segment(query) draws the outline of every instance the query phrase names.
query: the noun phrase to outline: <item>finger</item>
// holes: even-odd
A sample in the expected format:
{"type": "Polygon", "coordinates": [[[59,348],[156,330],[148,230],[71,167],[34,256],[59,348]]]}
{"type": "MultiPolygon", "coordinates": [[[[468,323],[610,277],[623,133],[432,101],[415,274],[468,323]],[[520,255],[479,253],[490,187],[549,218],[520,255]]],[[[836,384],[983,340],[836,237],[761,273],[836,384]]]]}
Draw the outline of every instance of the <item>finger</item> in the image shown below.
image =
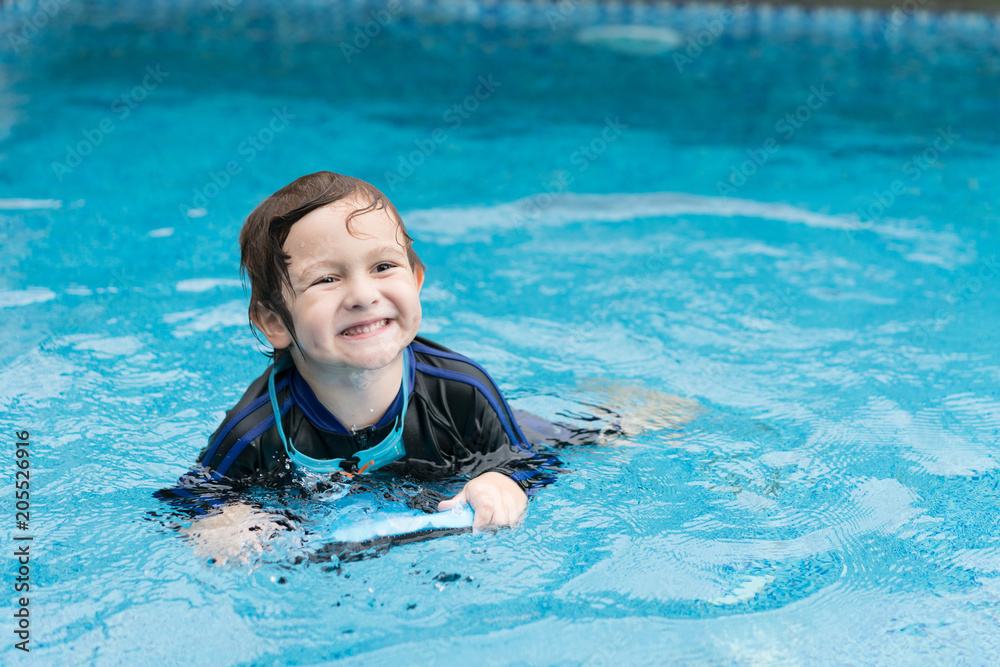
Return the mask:
{"type": "Polygon", "coordinates": [[[486,502],[479,505],[475,511],[473,526],[474,531],[478,531],[493,526],[496,509],[492,502],[486,502]]]}
{"type": "Polygon", "coordinates": [[[504,525],[509,526],[514,526],[520,523],[523,518],[526,508],[526,504],[517,496],[513,494],[507,494],[504,498],[504,525]]]}
{"type": "Polygon", "coordinates": [[[467,498],[465,489],[463,487],[462,491],[453,497],[439,502],[438,509],[440,511],[444,511],[467,504],[467,498]]]}
{"type": "Polygon", "coordinates": [[[500,506],[495,514],[494,519],[495,524],[500,527],[508,527],[513,525],[516,521],[516,512],[511,506],[509,499],[504,498],[500,504],[500,506]]]}

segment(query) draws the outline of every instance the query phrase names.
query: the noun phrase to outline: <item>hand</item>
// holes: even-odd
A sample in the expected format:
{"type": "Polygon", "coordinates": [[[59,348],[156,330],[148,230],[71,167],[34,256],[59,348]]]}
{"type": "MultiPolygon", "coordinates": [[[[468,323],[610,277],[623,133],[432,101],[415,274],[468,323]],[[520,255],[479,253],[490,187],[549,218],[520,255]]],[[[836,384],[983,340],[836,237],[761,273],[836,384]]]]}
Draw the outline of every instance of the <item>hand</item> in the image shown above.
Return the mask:
{"type": "Polygon", "coordinates": [[[439,502],[438,511],[446,510],[466,504],[470,505],[474,511],[473,530],[477,531],[489,528],[510,527],[519,524],[524,518],[527,508],[527,496],[519,485],[507,476],[496,472],[487,472],[469,481],[457,495],[450,499],[439,502]]]}
{"type": "Polygon", "coordinates": [[[225,565],[229,563],[247,564],[263,553],[265,546],[277,532],[288,528],[275,520],[284,518],[264,512],[244,503],[234,503],[223,507],[219,513],[194,519],[190,527],[181,530],[180,533],[190,538],[196,555],[201,558],[210,559],[217,565],[225,565]]]}

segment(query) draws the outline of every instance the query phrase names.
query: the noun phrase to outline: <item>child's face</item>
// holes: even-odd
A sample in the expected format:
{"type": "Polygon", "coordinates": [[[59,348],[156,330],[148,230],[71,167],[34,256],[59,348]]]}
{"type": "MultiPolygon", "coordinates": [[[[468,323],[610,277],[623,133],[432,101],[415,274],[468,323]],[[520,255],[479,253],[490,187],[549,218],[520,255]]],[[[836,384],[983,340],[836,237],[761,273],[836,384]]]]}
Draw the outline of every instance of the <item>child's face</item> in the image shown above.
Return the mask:
{"type": "MultiPolygon", "coordinates": [[[[350,223],[357,237],[347,232],[346,217],[360,206],[355,202],[341,201],[312,211],[292,226],[282,249],[290,256],[289,273],[292,291],[284,293],[299,344],[291,349],[297,365],[306,364],[316,374],[383,368],[395,360],[417,334],[421,320],[419,293],[423,280],[422,272],[417,274],[410,268],[405,249],[398,240],[397,224],[385,209],[375,210],[356,216],[350,223]]],[[[293,342],[285,327],[279,327],[287,338],[269,339],[277,347],[284,347],[293,342]]]]}

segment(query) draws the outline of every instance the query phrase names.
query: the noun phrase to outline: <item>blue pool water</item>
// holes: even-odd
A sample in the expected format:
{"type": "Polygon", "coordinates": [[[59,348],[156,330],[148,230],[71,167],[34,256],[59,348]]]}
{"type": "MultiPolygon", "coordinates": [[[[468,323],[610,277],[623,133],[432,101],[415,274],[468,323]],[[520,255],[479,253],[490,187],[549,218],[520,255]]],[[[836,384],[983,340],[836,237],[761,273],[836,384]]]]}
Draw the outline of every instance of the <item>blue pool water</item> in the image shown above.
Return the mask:
{"type": "MultiPolygon", "coordinates": [[[[382,13],[385,4],[206,2],[63,5],[33,33],[24,27],[39,11],[31,2],[0,10],[5,45],[0,62],[0,303],[4,537],[2,662],[14,661],[15,536],[31,535],[31,656],[47,664],[314,664],[339,658],[350,664],[655,664],[992,663],[1000,652],[1000,376],[998,243],[1000,54],[995,20],[973,16],[886,16],[765,9],[725,17],[712,5],[598,11],[583,3],[489,6],[422,3],[420,13],[382,13]],[[380,557],[340,564],[316,558],[316,540],[338,519],[337,497],[260,498],[302,516],[297,528],[242,566],[212,567],[172,530],[154,493],[186,471],[223,415],[267,364],[247,326],[236,239],[243,217],[265,196],[299,175],[322,169],[356,175],[385,190],[402,212],[428,270],[422,333],[485,364],[517,408],[564,419],[599,404],[620,413],[597,422],[627,431],[596,446],[560,451],[570,471],[538,495],[523,527],[494,534],[463,534],[390,549],[380,557]],[[27,532],[14,524],[15,431],[31,431],[31,518],[27,532]],[[643,43],[582,29],[624,21],[669,29],[643,43]]],[[[370,515],[399,505],[375,495],[370,515]]]]}

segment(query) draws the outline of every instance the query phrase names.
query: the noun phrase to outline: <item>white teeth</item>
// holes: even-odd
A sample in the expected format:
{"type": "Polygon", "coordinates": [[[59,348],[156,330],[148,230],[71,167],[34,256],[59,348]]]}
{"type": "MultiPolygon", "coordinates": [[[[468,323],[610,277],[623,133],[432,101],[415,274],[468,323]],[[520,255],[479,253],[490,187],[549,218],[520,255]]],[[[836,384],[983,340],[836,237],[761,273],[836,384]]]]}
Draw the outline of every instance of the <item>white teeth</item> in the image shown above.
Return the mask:
{"type": "Polygon", "coordinates": [[[353,335],[357,335],[367,333],[385,326],[388,324],[387,318],[374,323],[360,327],[352,328],[344,331],[343,334],[348,336],[353,335]]]}

